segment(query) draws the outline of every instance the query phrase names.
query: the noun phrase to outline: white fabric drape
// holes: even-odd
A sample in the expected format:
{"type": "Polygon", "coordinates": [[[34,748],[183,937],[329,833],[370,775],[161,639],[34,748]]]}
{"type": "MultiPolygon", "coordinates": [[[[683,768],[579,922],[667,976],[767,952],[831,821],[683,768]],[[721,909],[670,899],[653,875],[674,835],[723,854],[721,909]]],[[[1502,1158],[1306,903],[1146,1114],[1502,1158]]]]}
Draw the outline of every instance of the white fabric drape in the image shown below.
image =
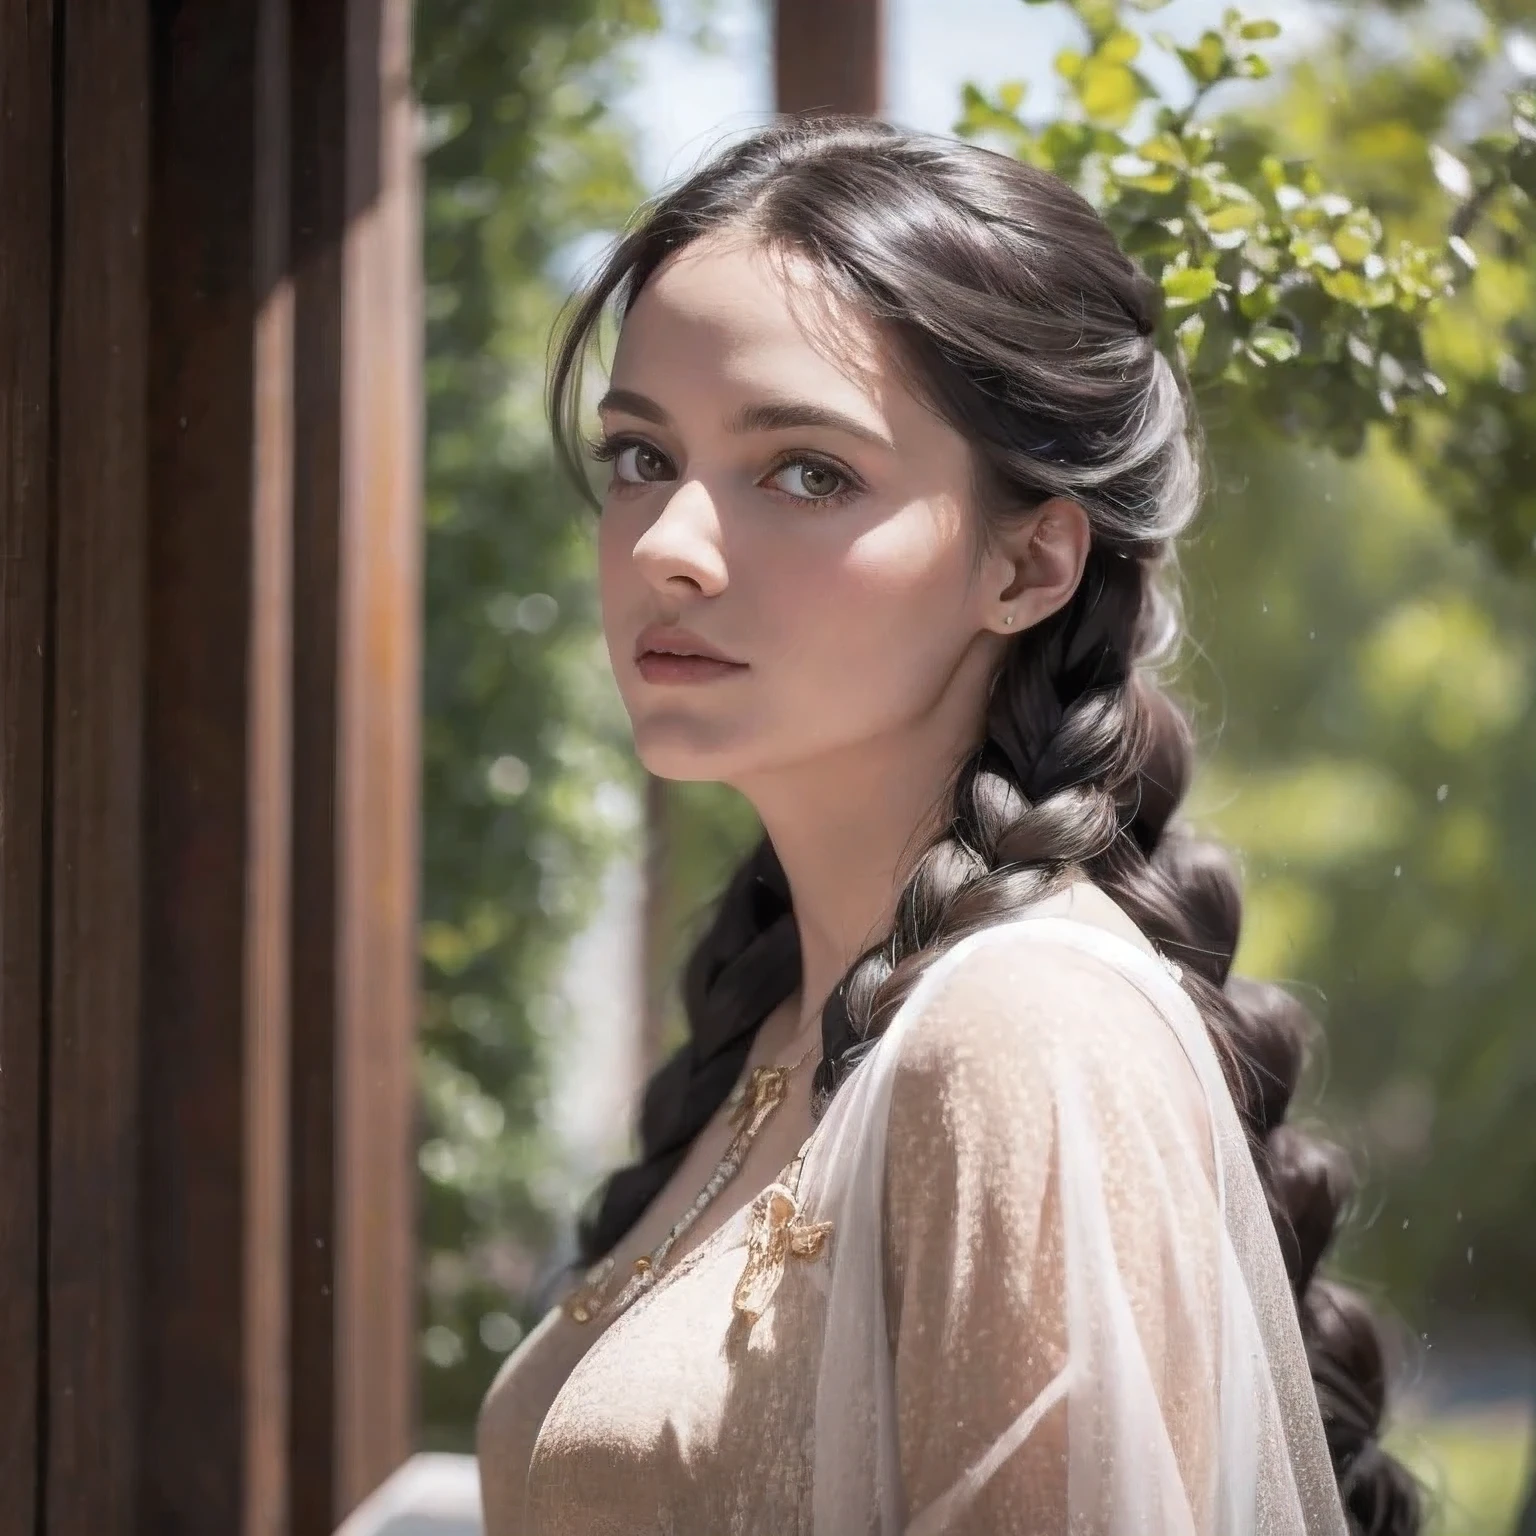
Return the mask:
{"type": "MultiPolygon", "coordinates": [[[[1345,1536],[1346,1530],[1280,1248],[1235,1108],[1198,1010],[1162,964],[1125,939],[1073,918],[1024,916],[968,937],[930,967],[879,1042],[832,1101],[807,1158],[799,1192],[805,1219],[833,1221],[829,1263],[815,1267],[826,1290],[826,1322],[815,1395],[813,1503],[817,1536],[977,1536],[1006,1508],[1008,1529],[1074,1536],[1345,1536]],[[915,1237],[902,1266],[950,1265],[956,1303],[986,1321],[984,1377],[1025,1383],[1029,1398],[1002,1412],[997,1392],[943,1379],[947,1371],[977,1373],[977,1362],[945,1343],[943,1319],[926,1319],[931,1337],[907,1350],[899,1297],[890,1300],[893,1179],[904,1205],[944,1202],[944,1179],[969,1175],[937,1145],[933,1173],[888,1168],[887,1130],[912,1035],[944,992],[1000,954],[1025,977],[1036,962],[1113,972],[1151,1006],[1139,1014],[1172,1032],[1145,1049],[1126,1039],[1123,1069],[1103,1051],[1107,1036],[1064,1009],[1043,1025],[1032,1019],[1024,1058],[1040,1112],[1026,1123],[979,1127],[978,1136],[1034,1138],[1015,1166],[1050,1163],[1039,1190],[988,1189],[985,1202],[1023,1202],[1034,1225],[1018,1264],[1041,1266],[1038,1276],[986,1272],[1004,1259],[985,1224],[972,1233],[944,1230],[936,1248],[971,1242],[974,1253],[929,1255],[915,1237]],[[922,1447],[903,1442],[904,1414],[927,1393],[963,1426],[974,1453],[915,1501],[902,1468],[922,1447]]],[[[982,1040],[1007,1024],[1008,1001],[994,985],[977,1018],[973,999],[964,1024],[982,1040]]],[[[1006,1158],[976,1175],[995,1182],[1006,1158]]]]}

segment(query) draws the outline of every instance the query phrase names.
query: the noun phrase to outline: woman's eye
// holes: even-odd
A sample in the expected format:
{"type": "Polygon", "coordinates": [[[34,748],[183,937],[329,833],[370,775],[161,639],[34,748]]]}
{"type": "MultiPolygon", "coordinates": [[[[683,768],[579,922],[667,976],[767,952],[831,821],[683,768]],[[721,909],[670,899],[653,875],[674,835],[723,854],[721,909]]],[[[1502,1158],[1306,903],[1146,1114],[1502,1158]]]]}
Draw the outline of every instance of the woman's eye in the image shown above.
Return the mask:
{"type": "MultiPolygon", "coordinates": [[[[813,457],[785,461],[769,475],[769,483],[795,500],[808,503],[839,503],[863,488],[850,473],[813,457]]],[[[608,437],[589,444],[594,459],[613,463],[613,484],[638,488],[675,479],[676,472],[668,457],[660,450],[644,440],[636,438],[608,437]]]]}
{"type": "Polygon", "coordinates": [[[815,461],[799,460],[783,465],[772,477],[779,487],[791,495],[804,500],[816,501],[833,500],[850,489],[848,477],[832,467],[815,461]]]}
{"type": "Polygon", "coordinates": [[[653,483],[666,479],[668,475],[668,462],[661,453],[647,444],[639,442],[631,442],[620,447],[614,457],[614,471],[616,478],[629,483],[653,483]]]}

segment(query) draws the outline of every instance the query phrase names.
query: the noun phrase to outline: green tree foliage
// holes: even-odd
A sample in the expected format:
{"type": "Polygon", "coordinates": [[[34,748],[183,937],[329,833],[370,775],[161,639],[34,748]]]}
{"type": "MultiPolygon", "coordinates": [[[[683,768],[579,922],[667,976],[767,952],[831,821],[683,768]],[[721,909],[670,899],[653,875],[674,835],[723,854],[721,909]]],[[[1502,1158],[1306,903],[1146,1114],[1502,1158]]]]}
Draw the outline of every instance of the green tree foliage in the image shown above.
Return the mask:
{"type": "MultiPolygon", "coordinates": [[[[1448,390],[1429,410],[1403,412],[1350,468],[1296,459],[1270,476],[1246,463],[1248,492],[1220,502],[1206,558],[1217,597],[1210,650],[1255,697],[1281,703],[1280,718],[1244,710],[1222,740],[1229,829],[1282,900],[1293,901],[1294,971],[1324,989],[1332,1017],[1330,1102],[1336,1119],[1359,1127],[1372,1181],[1369,1224],[1354,1241],[1355,1260],[1422,1324],[1457,1312],[1507,1311],[1536,1331],[1536,1307],[1523,1280],[1536,1270],[1536,1243],[1521,1213],[1536,1199],[1536,1138],[1521,1107],[1536,1078],[1531,1001],[1536,957],[1536,820],[1529,797],[1536,731],[1530,710],[1536,590],[1497,568],[1529,574],[1528,491],[1508,485],[1536,447],[1536,434],[1511,355],[1536,317],[1524,198],[1494,194],[1467,228],[1477,276],[1425,326],[1424,347],[1448,390]],[[1327,788],[1303,795],[1304,773],[1284,767],[1300,739],[1338,768],[1330,830],[1327,788]],[[1263,643],[1271,614],[1288,609],[1299,617],[1290,648],[1263,643]],[[1290,807],[1262,802],[1290,774],[1290,807]],[[1335,792],[1352,776],[1357,786],[1353,812],[1335,792]]],[[[1354,194],[1390,210],[1394,224],[1423,237],[1439,214],[1428,173],[1448,182],[1462,209],[1482,194],[1457,166],[1487,164],[1489,138],[1448,151],[1449,125],[1482,90],[1482,51],[1381,65],[1346,32],[1328,60],[1297,71],[1275,122],[1354,194]]]]}
{"type": "MultiPolygon", "coordinates": [[[[1432,115],[1486,88],[1496,30],[1416,73],[1423,96],[1399,101],[1401,138],[1371,168],[1394,197],[1371,202],[1348,194],[1340,155],[1288,153],[1284,121],[1250,101],[1234,111],[1222,87],[1271,75],[1260,44],[1279,35],[1279,25],[1226,9],[1221,25],[1188,44],[1159,31],[1153,45],[1179,61],[1188,86],[1178,105],[1166,101],[1137,63],[1146,45],[1116,0],[1065,0],[1082,27],[1083,43],[1055,59],[1065,92],[1038,123],[1026,120],[1022,81],[991,92],[967,85],[957,133],[989,138],[1075,184],[1099,206],[1122,243],[1161,283],[1166,304],[1163,345],[1178,348],[1196,385],[1220,412],[1231,402],[1293,435],[1348,456],[1360,451],[1373,424],[1390,422],[1465,525],[1477,530],[1506,562],[1536,568],[1536,503],[1523,485],[1516,430],[1527,409],[1518,397],[1530,328],[1518,307],[1495,332],[1492,360],[1445,351],[1451,382],[1425,360],[1430,329],[1480,263],[1470,237],[1488,233],[1502,265],[1520,265],[1531,252],[1536,163],[1536,102],[1524,91],[1510,97],[1503,127],[1468,142],[1461,159],[1431,137],[1447,125],[1432,115]],[[1209,111],[1212,97],[1230,105],[1221,115],[1209,111]]],[[[1380,105],[1396,76],[1386,70],[1369,99],[1380,105]]],[[[1334,81],[1344,100],[1359,100],[1353,78],[1334,81]]],[[[1135,0],[1138,12],[1159,11],[1166,0],[1135,0]]],[[[1376,113],[1356,126],[1379,132],[1384,120],[1376,113]]]]}
{"type": "Polygon", "coordinates": [[[605,111],[617,43],[656,22],[651,5],[628,0],[425,0],[416,7],[416,79],[423,108],[428,409],[422,1074],[423,1414],[427,1444],[465,1448],[489,1378],[529,1321],[523,1302],[549,1241],[558,1174],[539,1124],[547,1041],[562,1023],[553,984],[565,941],[590,909],[595,880],[618,837],[601,788],[633,776],[597,649],[587,511],[552,466],[541,399],[547,338],[565,286],[550,265],[581,236],[619,227],[639,199],[626,136],[605,111]]]}

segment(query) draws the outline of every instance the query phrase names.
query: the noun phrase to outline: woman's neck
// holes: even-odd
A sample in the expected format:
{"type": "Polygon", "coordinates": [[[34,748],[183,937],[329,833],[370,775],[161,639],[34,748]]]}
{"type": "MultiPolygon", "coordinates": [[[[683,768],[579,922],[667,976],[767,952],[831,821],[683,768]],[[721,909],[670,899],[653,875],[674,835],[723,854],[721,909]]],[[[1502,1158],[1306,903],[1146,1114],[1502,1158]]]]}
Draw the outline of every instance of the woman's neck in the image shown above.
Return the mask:
{"type": "Polygon", "coordinates": [[[909,740],[899,752],[861,752],[855,760],[819,761],[744,788],[756,809],[786,875],[791,893],[802,955],[802,978],[794,1039],[812,1039],[825,1000],[859,954],[890,927],[898,895],[920,854],[949,820],[951,784],[958,762],[952,749],[915,754],[909,740]]]}

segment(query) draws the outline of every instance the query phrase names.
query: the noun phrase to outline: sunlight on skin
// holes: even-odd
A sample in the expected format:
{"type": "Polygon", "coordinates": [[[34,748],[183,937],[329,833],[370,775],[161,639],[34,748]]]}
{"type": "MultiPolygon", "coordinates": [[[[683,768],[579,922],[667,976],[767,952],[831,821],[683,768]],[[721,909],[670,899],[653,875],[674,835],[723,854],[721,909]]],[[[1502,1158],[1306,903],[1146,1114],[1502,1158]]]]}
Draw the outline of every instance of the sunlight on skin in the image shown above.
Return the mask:
{"type": "Polygon", "coordinates": [[[601,419],[614,461],[598,539],[603,618],[611,661],[645,767],[665,778],[719,780],[742,791],[758,811],[790,878],[803,943],[808,1020],[849,963],[887,920],[916,830],[935,826],[950,773],[980,737],[989,682],[1007,639],[1057,610],[1076,588],[1089,543],[1087,516],[1071,501],[1052,501],[980,545],[971,492],[968,441],[909,391],[874,326],[859,314],[835,314],[798,258],[776,262],[742,238],[714,234],[679,252],[650,279],[623,326],[601,419]],[[648,682],[635,660],[641,632],[653,624],[680,625],[742,667],[700,682],[648,682]],[[738,431],[744,411],[791,404],[841,414],[848,423],[738,431]],[[834,318],[836,353],[810,315],[834,318]]]}

